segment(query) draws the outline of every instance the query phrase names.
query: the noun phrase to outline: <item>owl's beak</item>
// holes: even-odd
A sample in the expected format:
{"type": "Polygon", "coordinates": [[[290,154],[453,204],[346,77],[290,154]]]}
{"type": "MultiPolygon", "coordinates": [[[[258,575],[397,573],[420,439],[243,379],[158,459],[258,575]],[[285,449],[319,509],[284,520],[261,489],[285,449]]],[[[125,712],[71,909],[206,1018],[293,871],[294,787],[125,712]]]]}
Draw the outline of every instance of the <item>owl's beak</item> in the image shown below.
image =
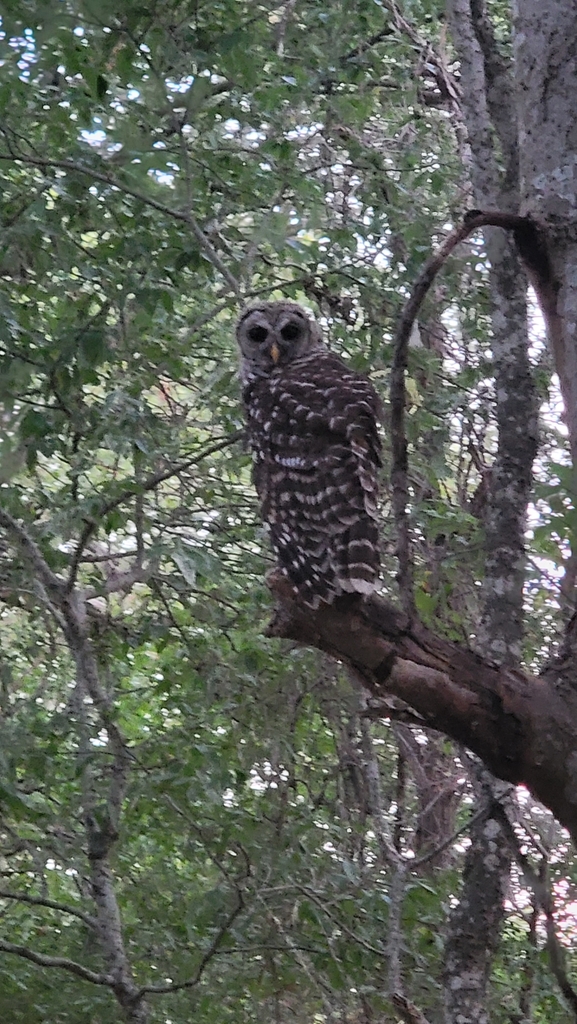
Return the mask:
{"type": "Polygon", "coordinates": [[[276,342],[273,342],[271,346],[270,351],[271,357],[275,366],[276,366],[280,357],[280,350],[276,342]]]}

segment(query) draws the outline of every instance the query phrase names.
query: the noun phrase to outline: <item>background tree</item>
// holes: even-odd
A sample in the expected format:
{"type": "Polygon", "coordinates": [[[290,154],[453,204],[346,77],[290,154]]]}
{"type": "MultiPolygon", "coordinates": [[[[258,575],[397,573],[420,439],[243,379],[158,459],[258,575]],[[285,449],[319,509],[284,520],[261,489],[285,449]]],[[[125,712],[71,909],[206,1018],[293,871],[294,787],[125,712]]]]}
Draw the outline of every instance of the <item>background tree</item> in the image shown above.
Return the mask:
{"type": "Polygon", "coordinates": [[[574,235],[572,14],[558,0],[520,5],[430,2],[242,3],[8,3],[2,10],[0,105],[1,222],[0,437],[0,729],[1,1011],[16,1021],[299,1021],[565,1021],[577,1005],[571,981],[575,866],[565,828],[575,833],[575,487],[574,235]],[[394,399],[388,458],[394,485],[383,487],[384,600],[303,614],[277,579],[274,622],[264,574],[273,566],[258,516],[242,432],[232,325],[241,304],[260,296],[305,301],[323,321],[333,346],[394,399]],[[550,350],[511,237],[490,216],[469,220],[420,309],[405,352],[402,310],[426,257],[470,208],[532,215],[543,225],[537,250],[526,249],[550,326],[550,350]],[[530,787],[513,791],[494,777],[530,787]]]}

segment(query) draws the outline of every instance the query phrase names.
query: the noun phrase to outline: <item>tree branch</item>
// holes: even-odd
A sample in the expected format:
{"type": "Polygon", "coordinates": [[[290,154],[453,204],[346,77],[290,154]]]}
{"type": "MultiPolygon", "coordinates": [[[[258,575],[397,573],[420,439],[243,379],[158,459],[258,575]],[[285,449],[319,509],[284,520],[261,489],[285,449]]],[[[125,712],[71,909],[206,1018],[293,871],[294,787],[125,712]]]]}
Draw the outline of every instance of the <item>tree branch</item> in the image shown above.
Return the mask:
{"type": "Polygon", "coordinates": [[[120,182],[111,176],[70,160],[54,160],[14,153],[4,154],[0,153],[0,161],[7,161],[36,167],[46,170],[51,168],[65,170],[86,176],[114,188],[173,219],[180,221],[188,226],[211,263],[217,269],[236,296],[240,294],[240,284],[224,264],[216,250],[192,214],[174,209],[131,187],[120,182]]]}
{"type": "Polygon", "coordinates": [[[162,483],[197,464],[207,457],[228,447],[244,436],[244,430],[238,430],[226,438],[219,440],[202,451],[166,469],[160,470],[143,480],[135,480],[127,483],[121,493],[115,497],[103,502],[99,510],[86,520],[85,524],[73,553],[66,588],[69,593],[75,584],[82,556],[88,542],[105,516],[135,495],[145,493],[153,490],[162,483]]]}
{"type": "Polygon", "coordinates": [[[577,838],[577,805],[574,754],[577,744],[577,694],[570,692],[559,693],[554,686],[521,671],[499,667],[470,650],[434,634],[417,619],[409,617],[381,598],[357,599],[347,596],[313,612],[299,605],[285,576],[274,572],[268,582],[278,604],[267,634],[287,638],[320,649],[351,666],[365,687],[378,698],[390,693],[402,699],[421,715],[424,723],[472,749],[496,776],[516,784],[523,783],[552,810],[562,824],[577,838]]]}
{"type": "Polygon", "coordinates": [[[166,994],[192,988],[198,985],[208,964],[218,951],[223,939],[235,920],[244,908],[244,902],[241,890],[237,886],[235,904],[218,930],[209,946],[205,951],[193,975],[185,981],[161,985],[145,985],[140,988],[138,994],[141,997],[147,994],[166,994]]]}
{"type": "Polygon", "coordinates": [[[0,939],[0,952],[15,954],[43,967],[64,969],[84,980],[97,985],[113,987],[113,980],[111,975],[94,972],[78,963],[67,958],[47,955],[35,952],[27,947],[11,943],[0,939]]]}
{"type": "Polygon", "coordinates": [[[62,591],[63,583],[51,570],[40,549],[36,543],[14,517],[0,507],[0,527],[4,527],[15,539],[26,559],[32,566],[38,579],[46,589],[51,596],[62,591]]]}
{"type": "Polygon", "coordinates": [[[23,893],[17,893],[0,889],[0,899],[12,900],[38,906],[43,906],[78,918],[84,922],[88,927],[93,928],[95,924],[94,918],[75,908],[65,904],[45,898],[36,897],[23,893]]]}

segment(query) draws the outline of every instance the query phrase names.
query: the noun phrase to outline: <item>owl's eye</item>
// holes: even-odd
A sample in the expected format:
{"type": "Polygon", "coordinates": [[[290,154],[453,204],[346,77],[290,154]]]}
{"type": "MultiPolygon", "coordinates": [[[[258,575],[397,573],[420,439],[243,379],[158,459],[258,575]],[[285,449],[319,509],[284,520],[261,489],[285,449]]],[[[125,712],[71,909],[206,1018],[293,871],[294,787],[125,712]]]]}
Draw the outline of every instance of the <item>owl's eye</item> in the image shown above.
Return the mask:
{"type": "Polygon", "coordinates": [[[292,322],[287,324],[282,328],[280,332],[283,339],[287,341],[291,341],[296,339],[300,333],[300,326],[296,323],[292,322]]]}
{"type": "Polygon", "coordinates": [[[267,329],[261,326],[255,326],[250,328],[247,333],[250,340],[257,343],[260,343],[266,340],[268,333],[267,329]]]}

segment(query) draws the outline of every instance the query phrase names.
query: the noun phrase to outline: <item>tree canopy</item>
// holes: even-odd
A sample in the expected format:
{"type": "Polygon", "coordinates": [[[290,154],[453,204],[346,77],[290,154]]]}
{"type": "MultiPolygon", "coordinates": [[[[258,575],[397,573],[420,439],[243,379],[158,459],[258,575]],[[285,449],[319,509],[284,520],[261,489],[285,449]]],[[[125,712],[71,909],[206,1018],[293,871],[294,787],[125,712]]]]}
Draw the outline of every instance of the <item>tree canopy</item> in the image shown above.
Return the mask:
{"type": "Polygon", "coordinates": [[[577,189],[571,135],[577,86],[569,45],[575,21],[560,0],[528,0],[513,13],[501,0],[391,0],[163,2],[6,0],[0,27],[0,855],[0,1016],[17,1023],[127,1020],[131,1024],[357,1022],[559,1022],[577,1018],[574,946],[576,865],[568,835],[577,835],[575,555],[577,189]],[[320,321],[331,347],[372,379],[385,404],[382,510],[383,597],[311,611],[298,607],[275,568],[253,491],[239,392],[233,322],[247,302],[284,297],[303,303],[320,321]],[[481,214],[432,277],[403,343],[399,326],[424,264],[472,209],[521,216],[538,234],[538,249],[481,214]],[[529,291],[519,247],[538,293],[529,291]]]}

